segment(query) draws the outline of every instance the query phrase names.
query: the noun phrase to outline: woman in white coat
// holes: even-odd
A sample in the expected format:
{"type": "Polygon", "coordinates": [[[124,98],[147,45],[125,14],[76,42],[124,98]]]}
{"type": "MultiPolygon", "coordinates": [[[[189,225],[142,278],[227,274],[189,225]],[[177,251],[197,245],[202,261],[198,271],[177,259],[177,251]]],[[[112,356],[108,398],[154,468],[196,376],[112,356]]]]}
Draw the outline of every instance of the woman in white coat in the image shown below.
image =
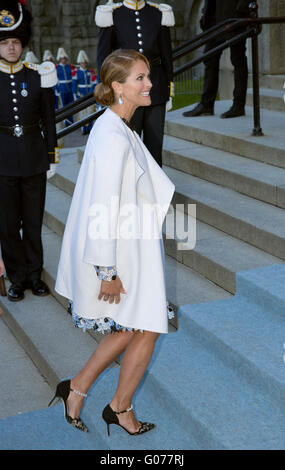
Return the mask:
{"type": "Polygon", "coordinates": [[[164,273],[164,255],[161,234],[162,225],[174,192],[174,186],[150,154],[138,136],[128,125],[137,107],[151,105],[150,90],[152,85],[149,78],[150,67],[147,59],[137,51],[118,50],[106,57],[101,70],[101,83],[96,86],[95,93],[96,101],[108,107],[94,125],[90,135],[76,185],[65,230],[57,276],[56,291],[71,300],[71,310],[75,325],[84,329],[91,328],[98,332],[107,333],[83,369],[72,379],[58,384],[55,396],[63,400],[66,420],[82,431],[88,431],[79,416],[83,401],[90,387],[98,377],[120,354],[124,352],[117,389],[113,398],[103,411],[103,418],[107,424],[108,434],[110,424],[117,424],[131,434],[140,434],[153,429],[154,424],[141,422],[136,419],[131,403],[133,396],[149,364],[159,333],[168,333],[168,318],[171,314],[167,306],[164,273]]]}

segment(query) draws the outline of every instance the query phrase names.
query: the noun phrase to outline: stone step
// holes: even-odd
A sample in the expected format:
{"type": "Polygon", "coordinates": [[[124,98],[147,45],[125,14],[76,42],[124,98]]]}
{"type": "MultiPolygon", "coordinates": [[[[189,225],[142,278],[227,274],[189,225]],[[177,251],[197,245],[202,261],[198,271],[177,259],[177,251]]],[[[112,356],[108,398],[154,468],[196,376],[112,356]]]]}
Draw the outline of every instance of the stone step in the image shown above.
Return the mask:
{"type": "Polygon", "coordinates": [[[187,338],[198,337],[201,342],[203,337],[210,350],[215,350],[216,354],[228,365],[234,369],[253,387],[269,396],[283,409],[283,398],[285,387],[284,362],[284,329],[285,325],[284,304],[284,293],[285,265],[280,265],[242,272],[238,274],[238,286],[237,295],[231,299],[213,302],[201,305],[184,306],[179,310],[184,319],[179,321],[184,326],[187,338]]]}
{"type": "Polygon", "coordinates": [[[240,294],[251,302],[253,302],[272,314],[280,316],[284,320],[285,304],[285,294],[284,290],[285,272],[285,266],[283,263],[280,267],[275,265],[265,267],[259,271],[258,269],[241,273],[237,275],[237,287],[240,294]]]}
{"type": "Polygon", "coordinates": [[[6,309],[0,320],[0,351],[1,359],[0,372],[1,376],[0,387],[1,402],[0,415],[0,420],[9,416],[17,415],[31,411],[40,409],[46,406],[52,394],[52,391],[49,385],[40,373],[31,359],[24,349],[17,341],[13,333],[6,324],[7,313],[6,309]]]}
{"type": "Polygon", "coordinates": [[[236,191],[256,199],[285,208],[285,169],[280,168],[267,164],[245,158],[226,152],[185,140],[169,136],[165,136],[163,150],[163,163],[167,166],[236,191]]]}
{"type": "Polygon", "coordinates": [[[215,104],[215,115],[190,118],[184,117],[182,113],[192,107],[187,107],[167,113],[166,118],[165,133],[170,136],[193,142],[218,149],[251,159],[267,163],[278,167],[285,168],[285,136],[284,132],[285,124],[285,113],[261,109],[261,125],[264,135],[261,137],[255,137],[251,135],[253,127],[253,111],[252,107],[246,107],[246,116],[232,119],[220,119],[220,114],[226,110],[232,105],[231,101],[217,101],[215,104]]]}
{"type": "Polygon", "coordinates": [[[71,196],[66,193],[66,192],[59,189],[49,182],[47,185],[46,202],[43,220],[45,225],[54,232],[61,237],[63,236],[68,214],[71,201],[71,196]]]}
{"type": "MultiPolygon", "coordinates": [[[[200,449],[258,449],[283,448],[285,441],[285,429],[282,423],[284,414],[282,394],[277,402],[277,393],[271,392],[276,382],[268,376],[268,388],[264,387],[266,379],[262,380],[263,370],[259,368],[259,373],[255,373],[256,364],[252,363],[246,368],[238,350],[233,356],[223,337],[219,337],[216,331],[225,331],[224,336],[235,337],[245,335],[248,339],[247,324],[241,324],[242,313],[235,318],[231,315],[232,322],[226,318],[232,311],[231,301],[227,300],[228,308],[221,305],[215,310],[215,302],[192,307],[198,322],[206,307],[208,307],[209,314],[207,318],[211,318],[210,329],[215,320],[219,327],[214,332],[212,342],[205,320],[204,329],[190,328],[185,319],[184,308],[179,319],[180,328],[176,333],[165,340],[161,347],[159,361],[154,362],[148,380],[154,379],[155,389],[159,389],[159,378],[163,376],[165,381],[160,381],[172,404],[189,434],[193,432],[200,449]],[[169,375],[169,364],[175,364],[169,375]],[[193,431],[194,421],[200,425],[193,431]],[[179,357],[184,359],[177,367],[179,357]],[[262,382],[263,388],[259,387],[262,382]]],[[[251,333],[253,337],[259,321],[258,315],[251,327],[251,333]]],[[[264,361],[268,360],[268,369],[272,362],[267,356],[267,347],[263,349],[264,361]]],[[[267,324],[263,341],[271,332],[271,325],[267,324]]],[[[243,310],[244,317],[250,314],[252,305],[248,305],[248,310],[243,310]]],[[[162,390],[159,395],[163,398],[162,390]]],[[[249,350],[253,343],[249,343],[249,350]]]]}
{"type": "Polygon", "coordinates": [[[25,293],[25,298],[20,302],[10,302],[7,297],[1,297],[1,301],[4,307],[3,319],[27,354],[32,360],[41,374],[53,389],[61,378],[76,374],[94,351],[98,344],[88,335],[83,335],[81,331],[74,327],[71,317],[61,305],[56,300],[53,296],[40,297],[34,296],[28,289],[25,293]]]}
{"type": "Polygon", "coordinates": [[[285,75],[276,75],[264,74],[260,74],[259,78],[260,84],[261,87],[273,89],[278,90],[282,90],[284,87],[285,79],[285,75]]]}
{"type": "MultiPolygon", "coordinates": [[[[275,111],[284,112],[285,110],[284,95],[284,89],[277,90],[268,88],[264,88],[260,87],[260,106],[266,109],[275,111]]],[[[253,106],[253,89],[249,88],[247,91],[247,105],[253,106]]]]}
{"type": "Polygon", "coordinates": [[[145,382],[142,393],[140,389],[136,394],[134,402],[136,413],[139,419],[155,422],[156,428],[150,432],[141,435],[138,439],[129,435],[116,425],[110,425],[110,436],[108,436],[106,425],[101,416],[102,411],[113,395],[118,381],[119,370],[116,368],[111,370],[107,370],[98,382],[89,392],[81,413],[82,419],[89,429],[89,433],[82,433],[72,427],[64,421],[62,404],[38,411],[7,419],[1,420],[0,437],[0,449],[17,450],[25,449],[36,450],[134,450],[148,450],[159,449],[164,450],[197,449],[193,436],[187,433],[178,419],[173,419],[173,407],[167,407],[169,412],[165,413],[165,404],[154,389],[145,382]],[[168,435],[171,422],[171,437],[168,435]],[[44,432],[38,431],[44,425],[44,432]]]}
{"type": "MultiPolygon", "coordinates": [[[[11,417],[1,420],[0,435],[0,449],[3,450],[63,450],[85,450],[108,449],[106,441],[95,428],[89,433],[84,433],[77,430],[66,422],[64,418],[63,409],[62,405],[58,405],[32,412],[26,413],[20,416],[11,417]]],[[[95,403],[94,409],[98,410],[95,403]]]]}
{"type": "Polygon", "coordinates": [[[165,252],[182,264],[194,270],[217,285],[235,295],[236,289],[236,277],[238,272],[246,270],[259,268],[265,266],[275,265],[284,263],[284,261],[261,250],[200,221],[196,219],[196,231],[194,225],[192,216],[188,215],[178,209],[173,218],[168,218],[164,227],[164,238],[165,252]],[[180,227],[190,228],[190,235],[188,240],[182,244],[180,241],[181,235],[175,231],[174,223],[180,227]]]}
{"type": "Polygon", "coordinates": [[[285,233],[285,213],[283,209],[268,204],[251,198],[231,190],[186,174],[168,167],[164,167],[166,172],[175,185],[176,189],[172,203],[175,208],[175,204],[184,204],[187,211],[187,204],[197,204],[197,219],[221,230],[234,237],[244,241],[278,258],[285,259],[285,247],[284,243],[285,233]]]}

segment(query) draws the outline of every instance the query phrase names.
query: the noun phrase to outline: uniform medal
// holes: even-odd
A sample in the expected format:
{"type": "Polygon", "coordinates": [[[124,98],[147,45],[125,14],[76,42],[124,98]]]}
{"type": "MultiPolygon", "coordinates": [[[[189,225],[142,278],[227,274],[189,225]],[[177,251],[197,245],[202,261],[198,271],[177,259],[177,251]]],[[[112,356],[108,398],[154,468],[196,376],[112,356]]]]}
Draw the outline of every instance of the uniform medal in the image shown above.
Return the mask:
{"type": "Polygon", "coordinates": [[[27,87],[27,83],[26,82],[22,82],[21,85],[21,94],[23,97],[27,97],[28,95],[27,87]]]}

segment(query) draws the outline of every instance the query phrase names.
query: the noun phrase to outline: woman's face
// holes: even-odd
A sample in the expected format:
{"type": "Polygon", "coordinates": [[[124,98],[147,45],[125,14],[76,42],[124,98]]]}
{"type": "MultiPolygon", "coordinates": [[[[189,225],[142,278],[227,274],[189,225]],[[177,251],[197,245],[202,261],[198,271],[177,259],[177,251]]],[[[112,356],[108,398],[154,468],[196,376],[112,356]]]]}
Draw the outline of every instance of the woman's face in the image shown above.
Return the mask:
{"type": "Polygon", "coordinates": [[[150,71],[144,61],[139,60],[135,62],[125,83],[121,84],[121,94],[124,102],[128,105],[136,107],[143,106],[148,106],[151,104],[150,91],[152,87],[152,84],[150,80],[150,71]]]}

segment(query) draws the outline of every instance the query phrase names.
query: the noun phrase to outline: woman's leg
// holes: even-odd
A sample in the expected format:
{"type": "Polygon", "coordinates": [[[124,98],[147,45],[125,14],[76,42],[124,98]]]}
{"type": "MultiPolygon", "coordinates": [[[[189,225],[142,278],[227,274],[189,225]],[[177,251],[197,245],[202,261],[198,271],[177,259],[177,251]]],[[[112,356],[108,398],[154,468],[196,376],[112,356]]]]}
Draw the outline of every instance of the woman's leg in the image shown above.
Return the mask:
{"type": "MultiPolygon", "coordinates": [[[[153,354],[155,343],[160,334],[146,331],[144,333],[136,332],[126,349],[121,363],[120,374],[116,392],[110,404],[113,411],[122,411],[128,409],[131,405],[133,396],[138,386],[141,381],[153,354]]],[[[133,433],[138,431],[141,425],[141,423],[137,421],[133,412],[129,412],[118,415],[118,418],[121,425],[127,428],[129,432],[133,433]]]]}
{"type": "MultiPolygon", "coordinates": [[[[83,368],[71,381],[71,388],[86,393],[101,373],[124,351],[134,334],[135,333],[127,331],[125,332],[121,332],[110,334],[103,338],[90,358],[83,368]]],[[[83,398],[73,393],[71,393],[68,399],[69,414],[73,417],[78,417],[83,403],[83,398]]]]}
{"type": "MultiPolygon", "coordinates": [[[[116,393],[110,405],[114,411],[120,411],[126,409],[130,406],[133,396],[144,374],[152,356],[154,346],[159,334],[146,331],[144,333],[127,331],[107,335],[102,340],[84,367],[71,381],[71,388],[86,393],[94,382],[103,371],[125,350],[120,369],[120,375],[116,393]]],[[[76,394],[71,393],[68,399],[69,415],[78,418],[84,399],[76,394]]],[[[120,423],[124,426],[131,432],[136,432],[140,426],[133,413],[120,414],[120,423]]]]}

